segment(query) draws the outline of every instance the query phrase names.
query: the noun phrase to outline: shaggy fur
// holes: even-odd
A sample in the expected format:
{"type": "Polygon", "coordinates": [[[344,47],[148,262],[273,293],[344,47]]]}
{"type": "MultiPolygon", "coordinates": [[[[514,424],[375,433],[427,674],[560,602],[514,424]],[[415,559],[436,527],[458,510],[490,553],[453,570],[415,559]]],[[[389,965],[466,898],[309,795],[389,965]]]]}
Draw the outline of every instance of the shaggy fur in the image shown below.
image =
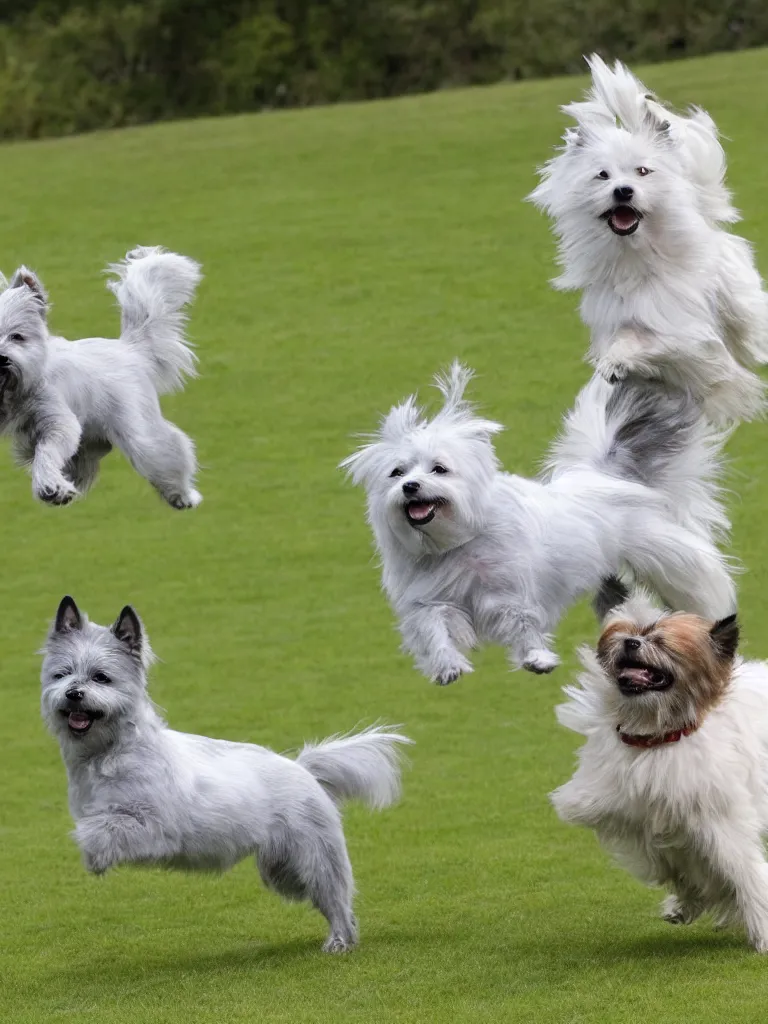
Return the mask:
{"type": "Polygon", "coordinates": [[[157,395],[182,387],[184,376],[195,375],[195,358],[184,337],[184,306],[191,300],[201,276],[198,264],[182,256],[156,248],[139,247],[128,253],[126,260],[109,268],[117,277],[109,283],[122,310],[121,336],[118,341],[94,338],[71,342],[48,333],[47,297],[39,278],[24,266],[18,269],[0,298],[0,429],[13,437],[17,459],[31,468],[33,495],[54,506],[67,504],[94,484],[102,457],[116,446],[173,508],[194,508],[203,499],[193,485],[196,471],[194,444],[181,430],[163,418],[157,395]]]}
{"type": "Polygon", "coordinates": [[[715,618],[729,614],[735,606],[734,588],[713,539],[729,526],[718,500],[716,482],[721,437],[708,426],[691,396],[652,382],[611,386],[597,376],[583,389],[554,449],[546,476],[534,481],[502,472],[491,440],[501,425],[477,416],[462,394],[472,373],[455,363],[449,375],[436,380],[445,405],[431,420],[411,397],[390,411],[374,438],[342,463],[354,482],[366,487],[368,516],[383,569],[383,586],[397,616],[404,645],[425,675],[443,685],[472,670],[466,652],[483,641],[505,645],[514,666],[547,673],[559,664],[548,635],[570,604],[627,565],[658,591],[673,609],[692,609],[715,618]]]}
{"type": "Polygon", "coordinates": [[[764,385],[749,368],[768,361],[768,303],[749,243],[721,227],[739,219],[724,182],[725,159],[714,122],[704,111],[694,108],[685,116],[675,115],[651,97],[643,85],[618,61],[611,70],[595,55],[588,60],[594,82],[586,100],[562,108],[577,124],[565,132],[563,151],[541,169],[541,182],[529,198],[553,219],[564,273],[553,283],[561,290],[582,290],[581,314],[591,333],[590,360],[609,381],[632,374],[663,377],[673,383],[691,387],[717,422],[751,419],[764,410],[764,385]]]}
{"type": "Polygon", "coordinates": [[[352,910],[354,885],[338,807],[347,799],[360,799],[375,809],[388,806],[398,799],[400,777],[398,747],[411,741],[397,732],[378,727],[304,747],[294,761],[257,745],[219,740],[172,731],[159,716],[146,691],[146,675],[153,656],[137,614],[127,606],[110,629],[89,622],[69,596],[62,601],[45,646],[42,673],[42,715],[60,745],[68,776],[70,809],[76,824],[75,835],[86,869],[98,875],[121,863],[155,864],[178,869],[224,871],[252,854],[265,884],[288,899],[309,900],[329,920],[330,932],[324,948],[333,953],[347,950],[357,942],[357,927],[352,910]]]}
{"type": "Polygon", "coordinates": [[[577,687],[565,688],[569,701],[556,710],[560,723],[587,737],[573,778],[551,795],[556,811],[563,820],[593,828],[604,846],[630,871],[646,883],[667,887],[669,894],[662,904],[662,916],[671,923],[690,923],[705,912],[712,912],[720,923],[742,923],[755,950],[768,953],[768,872],[763,843],[768,831],[768,664],[737,658],[738,629],[734,617],[715,623],[690,614],[662,614],[644,595],[637,595],[610,617],[596,652],[584,648],[580,653],[584,669],[577,687]]]}

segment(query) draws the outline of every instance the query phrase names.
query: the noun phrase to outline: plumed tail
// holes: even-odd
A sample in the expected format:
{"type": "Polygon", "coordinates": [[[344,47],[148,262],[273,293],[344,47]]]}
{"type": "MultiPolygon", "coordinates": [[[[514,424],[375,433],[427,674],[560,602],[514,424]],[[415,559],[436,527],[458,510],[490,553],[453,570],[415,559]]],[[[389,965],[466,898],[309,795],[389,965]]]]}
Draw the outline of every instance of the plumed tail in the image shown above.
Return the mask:
{"type": "Polygon", "coordinates": [[[350,800],[360,800],[373,809],[385,808],[396,802],[400,794],[402,754],[401,747],[414,742],[391,727],[374,726],[357,733],[328,739],[317,744],[306,744],[295,760],[314,776],[337,804],[350,800]]]}
{"type": "Polygon", "coordinates": [[[184,378],[196,376],[196,357],[184,335],[186,316],[184,308],[192,299],[202,275],[200,265],[188,258],[165,250],[161,247],[139,247],[129,251],[125,259],[108,267],[108,272],[115,275],[115,279],[108,281],[108,287],[115,295],[121,308],[121,340],[144,351],[149,358],[158,394],[166,393],[183,388],[184,378]]]}
{"type": "Polygon", "coordinates": [[[677,521],[699,535],[712,540],[725,537],[731,527],[722,502],[723,447],[729,433],[718,429],[703,415],[697,401],[687,392],[670,386],[661,381],[633,378],[611,385],[596,374],[579,394],[573,409],[566,418],[561,435],[552,447],[547,469],[552,476],[571,468],[588,467],[628,480],[642,483],[662,494],[673,510],[677,521]]]}

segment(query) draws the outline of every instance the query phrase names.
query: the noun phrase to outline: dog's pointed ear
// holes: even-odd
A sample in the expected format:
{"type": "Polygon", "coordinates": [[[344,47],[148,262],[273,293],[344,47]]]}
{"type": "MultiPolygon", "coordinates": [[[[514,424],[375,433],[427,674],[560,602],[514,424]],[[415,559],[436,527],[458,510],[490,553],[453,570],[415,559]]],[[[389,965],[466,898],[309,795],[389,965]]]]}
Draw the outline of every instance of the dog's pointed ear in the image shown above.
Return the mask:
{"type": "Polygon", "coordinates": [[[739,640],[739,628],[736,613],[716,622],[710,630],[710,636],[719,657],[730,662],[736,656],[739,640]]]}
{"type": "Polygon", "coordinates": [[[131,654],[141,655],[143,643],[143,631],[140,619],[137,614],[131,606],[125,606],[111,629],[112,633],[123,643],[131,654]]]}
{"type": "Polygon", "coordinates": [[[82,617],[78,608],[74,600],[71,596],[65,596],[60,603],[54,622],[53,633],[64,634],[81,630],[83,625],[82,617]]]}
{"type": "Polygon", "coordinates": [[[20,266],[14,273],[8,285],[8,289],[23,288],[27,288],[31,292],[37,303],[40,309],[41,315],[45,316],[48,306],[48,296],[39,277],[31,270],[24,266],[20,266]]]}

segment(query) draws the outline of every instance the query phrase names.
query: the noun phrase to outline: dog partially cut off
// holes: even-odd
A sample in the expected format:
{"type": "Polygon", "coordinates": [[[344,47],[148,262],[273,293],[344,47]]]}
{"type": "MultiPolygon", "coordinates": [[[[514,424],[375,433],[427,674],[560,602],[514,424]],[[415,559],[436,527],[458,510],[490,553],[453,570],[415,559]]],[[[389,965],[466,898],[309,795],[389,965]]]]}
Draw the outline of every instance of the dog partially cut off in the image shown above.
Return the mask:
{"type": "Polygon", "coordinates": [[[121,863],[153,864],[188,870],[224,871],[252,854],[265,884],[288,899],[309,900],[329,920],[330,932],[324,947],[329,952],[345,952],[357,943],[357,925],[352,911],[353,879],[341,822],[340,804],[358,798],[373,808],[384,808],[398,799],[400,784],[398,749],[410,740],[381,726],[304,747],[294,761],[257,745],[219,740],[172,731],[159,716],[146,691],[146,675],[153,656],[136,611],[126,606],[111,628],[90,623],[71,598],[63,598],[45,646],[42,673],[42,713],[49,729],[58,738],[68,775],[70,809],[76,823],[75,836],[88,870],[99,875],[121,863]]]}
{"type": "Polygon", "coordinates": [[[48,297],[38,277],[26,267],[18,268],[0,297],[0,431],[12,436],[17,460],[31,468],[33,495],[41,501],[63,506],[85,492],[96,480],[101,460],[114,446],[123,452],[136,470],[176,509],[194,508],[203,499],[194,486],[196,460],[193,442],[163,416],[157,396],[182,387],[184,377],[195,374],[195,357],[184,336],[185,306],[192,298],[201,275],[197,262],[159,247],[139,247],[128,253],[125,260],[108,268],[117,276],[109,284],[121,307],[122,321],[120,339],[88,338],[73,342],[49,333],[47,321],[48,297]]]}
{"type": "Polygon", "coordinates": [[[669,894],[662,904],[662,917],[672,924],[688,924],[709,911],[719,924],[742,924],[755,950],[768,953],[768,869],[763,842],[768,832],[768,664],[737,658],[738,630],[735,615],[716,622],[686,613],[662,613],[640,593],[610,615],[595,652],[585,648],[580,652],[584,669],[577,686],[566,688],[568,702],[556,710],[561,724],[587,737],[573,778],[551,795],[560,818],[595,829],[602,844],[630,871],[646,883],[667,887],[669,894]]]}

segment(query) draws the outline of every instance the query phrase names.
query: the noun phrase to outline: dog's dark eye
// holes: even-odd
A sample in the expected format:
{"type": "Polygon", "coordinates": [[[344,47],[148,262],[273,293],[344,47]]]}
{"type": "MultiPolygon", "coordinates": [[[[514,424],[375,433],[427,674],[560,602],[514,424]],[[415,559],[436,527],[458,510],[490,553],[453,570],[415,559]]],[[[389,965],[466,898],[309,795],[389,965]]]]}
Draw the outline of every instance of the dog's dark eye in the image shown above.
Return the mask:
{"type": "Polygon", "coordinates": [[[604,170],[601,170],[596,177],[603,180],[608,180],[610,177],[610,173],[604,170]]]}
{"type": "Polygon", "coordinates": [[[59,681],[65,678],[67,674],[67,673],[62,672],[58,672],[53,675],[53,679],[57,681],[59,681]]]}
{"type": "Polygon", "coordinates": [[[436,464],[433,468],[432,472],[440,475],[448,473],[449,471],[447,468],[440,464],[436,464]]]}
{"type": "Polygon", "coordinates": [[[404,475],[404,471],[400,468],[394,468],[390,474],[390,477],[399,477],[404,475]]]}
{"type": "Polygon", "coordinates": [[[20,343],[25,341],[24,336],[18,333],[13,333],[8,336],[8,340],[12,342],[20,343]]]}
{"type": "Polygon", "coordinates": [[[102,672],[97,672],[93,674],[92,679],[94,682],[102,684],[107,684],[111,682],[110,678],[106,674],[102,672]]]}
{"type": "Polygon", "coordinates": [[[650,169],[644,166],[639,166],[641,167],[636,168],[636,173],[640,176],[647,176],[648,174],[652,173],[650,169]]]}

